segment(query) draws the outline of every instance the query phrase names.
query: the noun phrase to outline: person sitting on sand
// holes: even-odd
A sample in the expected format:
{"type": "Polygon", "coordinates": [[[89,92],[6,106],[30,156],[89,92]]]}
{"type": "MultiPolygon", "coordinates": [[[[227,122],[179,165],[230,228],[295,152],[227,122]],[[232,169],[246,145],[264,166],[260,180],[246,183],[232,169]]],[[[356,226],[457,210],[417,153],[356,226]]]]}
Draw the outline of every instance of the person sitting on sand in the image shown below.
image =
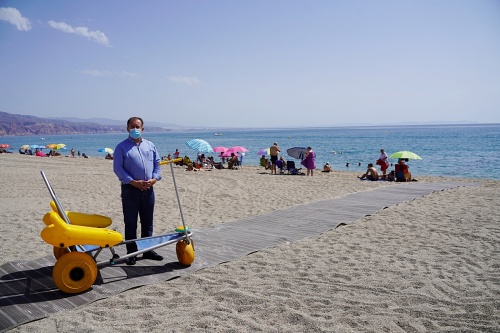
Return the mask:
{"type": "Polygon", "coordinates": [[[372,163],[369,163],[368,166],[366,173],[361,176],[360,179],[364,180],[367,179],[373,181],[378,181],[379,177],[377,170],[373,165],[372,163]]]}
{"type": "Polygon", "coordinates": [[[287,163],[282,154],[279,159],[281,162],[282,160],[283,168],[286,168],[287,163]]]}
{"type": "Polygon", "coordinates": [[[214,168],[214,160],[213,156],[210,156],[206,158],[206,163],[205,168],[210,169],[214,168]]]}
{"type": "Polygon", "coordinates": [[[108,153],[105,158],[106,159],[113,160],[113,156],[109,153],[108,153]]]}
{"type": "Polygon", "coordinates": [[[265,155],[261,155],[263,156],[260,159],[260,166],[265,167],[266,170],[270,168],[271,166],[271,165],[268,159],[265,158],[265,155]]]}
{"type": "Polygon", "coordinates": [[[276,166],[279,170],[281,175],[282,174],[284,173],[284,169],[286,169],[286,161],[283,156],[279,156],[281,157],[276,161],[276,166]]]}
{"type": "Polygon", "coordinates": [[[234,167],[238,165],[238,157],[233,153],[231,153],[231,157],[229,161],[228,162],[228,167],[229,169],[233,169],[234,167]]]}
{"type": "Polygon", "coordinates": [[[329,163],[330,162],[326,162],[326,163],[323,168],[323,172],[333,172],[333,171],[329,163]]]}

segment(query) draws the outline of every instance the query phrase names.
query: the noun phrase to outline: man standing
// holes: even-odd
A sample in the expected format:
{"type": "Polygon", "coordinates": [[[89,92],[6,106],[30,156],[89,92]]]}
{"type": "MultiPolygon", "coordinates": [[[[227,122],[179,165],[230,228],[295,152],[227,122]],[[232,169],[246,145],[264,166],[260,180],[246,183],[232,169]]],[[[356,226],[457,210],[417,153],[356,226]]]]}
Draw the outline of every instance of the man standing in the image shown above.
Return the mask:
{"type": "MultiPolygon", "coordinates": [[[[127,122],[127,130],[129,137],[121,142],[117,145],[114,152],[113,169],[121,183],[121,191],[122,205],[125,227],[125,240],[137,239],[137,228],[138,216],[140,217],[141,229],[141,237],[150,237],[153,233],[153,220],[155,197],[153,186],[161,177],[160,159],[155,146],[151,141],[142,138],[142,133],[144,129],[142,119],[138,117],[131,117],[127,122]]],[[[150,251],[143,254],[143,259],[163,260],[162,256],[153,251],[150,251]]],[[[127,248],[127,253],[132,253],[137,251],[137,246],[135,242],[125,244],[127,248]]],[[[135,265],[136,261],[136,257],[130,257],[127,261],[127,265],[135,265]]]]}
{"type": "Polygon", "coordinates": [[[278,159],[278,155],[280,151],[280,149],[277,142],[274,142],[273,146],[270,147],[270,151],[271,169],[271,174],[277,174],[276,167],[276,162],[278,159]]]}
{"type": "Polygon", "coordinates": [[[384,149],[381,149],[379,158],[376,163],[378,165],[379,165],[383,174],[381,179],[385,179],[386,177],[386,171],[388,168],[389,167],[388,156],[385,152],[384,149]]]}

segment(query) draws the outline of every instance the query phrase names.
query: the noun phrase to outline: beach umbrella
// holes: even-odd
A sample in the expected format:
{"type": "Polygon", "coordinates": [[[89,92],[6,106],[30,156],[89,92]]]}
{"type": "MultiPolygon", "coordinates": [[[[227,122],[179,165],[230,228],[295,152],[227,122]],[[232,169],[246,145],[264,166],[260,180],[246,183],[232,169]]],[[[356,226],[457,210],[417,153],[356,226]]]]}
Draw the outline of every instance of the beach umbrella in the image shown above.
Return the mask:
{"type": "Polygon", "coordinates": [[[257,155],[270,155],[270,149],[268,148],[264,149],[263,149],[258,152],[257,151],[257,155]]]}
{"type": "Polygon", "coordinates": [[[99,148],[98,150],[99,152],[103,152],[111,154],[115,153],[114,152],[114,150],[110,148],[106,148],[108,147],[104,148],[99,148]]]}
{"type": "Polygon", "coordinates": [[[223,153],[228,150],[228,148],[223,146],[218,146],[213,148],[213,152],[223,153]]]}
{"type": "Polygon", "coordinates": [[[211,146],[207,141],[200,139],[191,139],[193,140],[186,141],[186,145],[190,148],[197,151],[202,153],[206,153],[213,152],[213,148],[211,146]]]}
{"type": "Polygon", "coordinates": [[[47,148],[52,149],[56,144],[52,143],[53,144],[48,144],[44,147],[47,148]]]}
{"type": "Polygon", "coordinates": [[[5,148],[3,149],[7,148],[11,148],[12,147],[8,144],[0,144],[0,148],[5,148]]]}
{"type": "Polygon", "coordinates": [[[27,145],[22,145],[20,148],[20,149],[25,150],[30,148],[30,146],[26,144],[27,145]]]}
{"type": "Polygon", "coordinates": [[[52,149],[57,150],[63,150],[67,149],[64,147],[67,145],[63,144],[57,144],[53,146],[52,149]]]}
{"type": "Polygon", "coordinates": [[[294,158],[303,160],[305,157],[307,152],[307,148],[305,147],[292,147],[287,150],[287,154],[292,157],[294,158]]]}
{"type": "Polygon", "coordinates": [[[228,149],[235,153],[240,152],[248,152],[248,149],[244,148],[246,147],[239,146],[235,146],[228,149]]]}
{"type": "Polygon", "coordinates": [[[227,149],[227,151],[220,154],[219,157],[231,157],[231,153],[235,153],[233,154],[238,155],[238,152],[234,152],[229,149],[228,151],[227,149]]]}
{"type": "Polygon", "coordinates": [[[409,151],[398,151],[400,152],[393,153],[393,154],[389,156],[389,158],[398,159],[410,159],[421,160],[421,157],[414,153],[409,151]]]}

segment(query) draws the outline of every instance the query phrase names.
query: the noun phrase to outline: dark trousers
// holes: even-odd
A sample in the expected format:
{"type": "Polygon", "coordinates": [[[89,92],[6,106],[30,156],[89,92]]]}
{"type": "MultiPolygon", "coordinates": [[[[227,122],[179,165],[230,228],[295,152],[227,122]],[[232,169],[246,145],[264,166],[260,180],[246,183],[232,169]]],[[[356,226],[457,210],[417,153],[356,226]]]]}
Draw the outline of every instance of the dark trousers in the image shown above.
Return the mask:
{"type": "MultiPolygon", "coordinates": [[[[142,191],[130,185],[122,185],[121,190],[122,204],[125,227],[125,240],[137,239],[137,227],[138,217],[140,218],[141,228],[141,237],[150,237],[153,233],[153,221],[155,198],[154,191],[152,187],[148,190],[142,191]]],[[[126,244],[127,249],[127,253],[137,252],[137,246],[135,243],[126,244]]]]}

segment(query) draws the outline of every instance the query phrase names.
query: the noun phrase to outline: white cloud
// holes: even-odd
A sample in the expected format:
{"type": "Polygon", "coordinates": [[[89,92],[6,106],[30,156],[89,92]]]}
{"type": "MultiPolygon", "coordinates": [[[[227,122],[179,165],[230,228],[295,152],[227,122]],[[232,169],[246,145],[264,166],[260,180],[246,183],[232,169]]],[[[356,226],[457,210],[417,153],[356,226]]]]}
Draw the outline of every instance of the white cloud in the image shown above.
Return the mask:
{"type": "Polygon", "coordinates": [[[25,17],[23,17],[21,13],[15,8],[9,8],[0,8],[0,20],[2,20],[7,22],[15,26],[16,26],[17,30],[23,31],[27,31],[31,30],[31,23],[29,19],[25,17]]]}
{"type": "Polygon", "coordinates": [[[103,76],[110,75],[110,72],[104,71],[95,70],[91,69],[84,69],[86,70],[82,70],[81,73],[92,76],[103,76]]]}
{"type": "Polygon", "coordinates": [[[201,84],[201,82],[198,78],[194,77],[169,77],[169,79],[171,82],[178,83],[182,83],[190,85],[194,85],[201,84]]]}
{"type": "Polygon", "coordinates": [[[82,74],[93,76],[110,76],[131,77],[139,77],[139,75],[135,73],[131,72],[123,71],[103,71],[92,69],[86,69],[81,71],[82,74]]]}
{"type": "Polygon", "coordinates": [[[89,28],[85,27],[73,27],[67,23],[61,22],[56,22],[51,20],[47,22],[52,28],[68,33],[73,33],[80,36],[86,37],[94,41],[104,45],[109,45],[108,37],[102,32],[97,30],[93,31],[89,30],[89,28]]]}

